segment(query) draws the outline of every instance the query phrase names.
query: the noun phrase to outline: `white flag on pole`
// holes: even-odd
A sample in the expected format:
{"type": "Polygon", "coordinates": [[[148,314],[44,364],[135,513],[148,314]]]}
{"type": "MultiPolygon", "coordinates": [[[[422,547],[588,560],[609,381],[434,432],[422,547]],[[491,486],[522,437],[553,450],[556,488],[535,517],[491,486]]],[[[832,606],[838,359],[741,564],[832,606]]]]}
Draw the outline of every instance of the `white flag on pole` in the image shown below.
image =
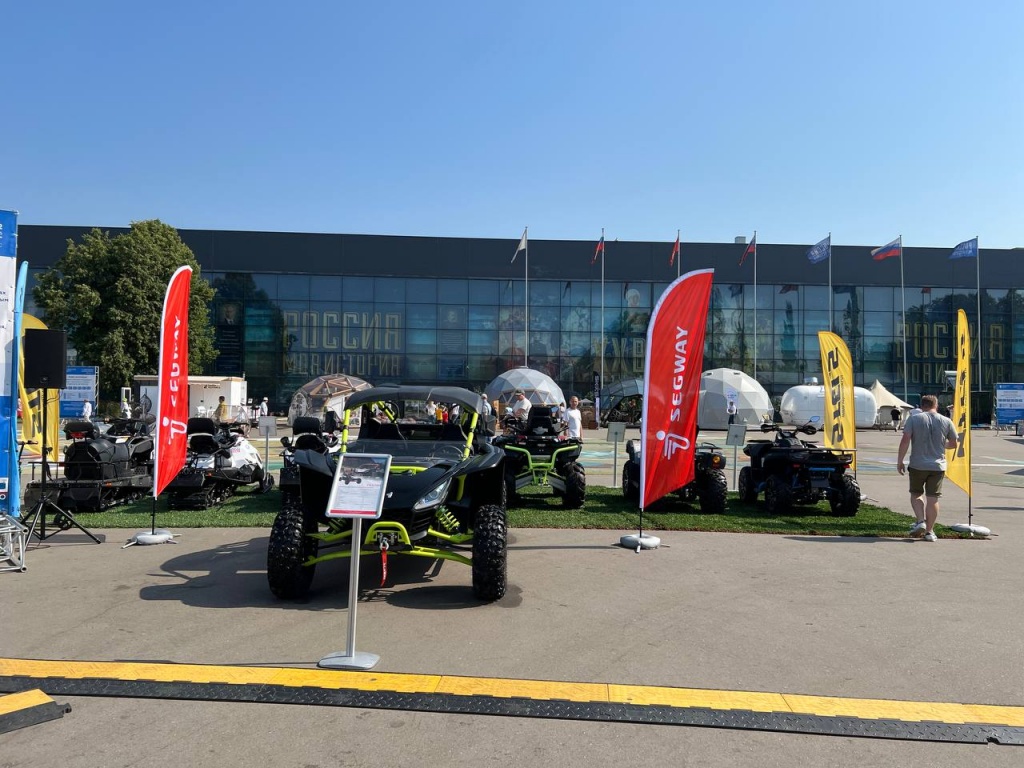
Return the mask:
{"type": "Polygon", "coordinates": [[[525,251],[527,248],[527,231],[524,227],[524,232],[514,255],[512,260],[513,264],[515,260],[519,253],[525,251]]]}

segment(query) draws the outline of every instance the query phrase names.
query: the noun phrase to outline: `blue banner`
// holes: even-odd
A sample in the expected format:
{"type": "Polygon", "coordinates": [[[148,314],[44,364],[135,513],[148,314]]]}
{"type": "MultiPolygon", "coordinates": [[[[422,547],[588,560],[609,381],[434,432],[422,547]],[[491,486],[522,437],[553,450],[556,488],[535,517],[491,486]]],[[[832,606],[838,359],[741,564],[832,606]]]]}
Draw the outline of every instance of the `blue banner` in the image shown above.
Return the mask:
{"type": "Polygon", "coordinates": [[[994,387],[995,403],[994,402],[997,423],[1003,425],[1013,424],[1018,421],[1024,420],[1024,383],[996,383],[994,387]]]}
{"type": "Polygon", "coordinates": [[[17,213],[13,211],[0,210],[0,256],[9,257],[14,257],[16,254],[17,230],[17,213]]]}
{"type": "Polygon", "coordinates": [[[959,243],[953,250],[949,258],[951,259],[966,258],[978,258],[978,237],[973,238],[973,239],[959,243]]]}
{"type": "Polygon", "coordinates": [[[813,246],[807,252],[807,257],[811,263],[817,263],[830,257],[831,246],[830,241],[830,235],[813,246]]]}
{"type": "MultiPolygon", "coordinates": [[[[12,408],[17,411],[16,405],[20,394],[18,385],[21,362],[20,341],[22,337],[24,306],[28,269],[28,262],[21,262],[18,272],[15,295],[14,312],[14,343],[12,349],[11,381],[12,391],[12,408]]],[[[11,420],[11,428],[9,434],[11,463],[10,461],[9,482],[8,514],[12,517],[20,517],[21,496],[20,463],[18,459],[18,427],[16,415],[11,420]]]]}

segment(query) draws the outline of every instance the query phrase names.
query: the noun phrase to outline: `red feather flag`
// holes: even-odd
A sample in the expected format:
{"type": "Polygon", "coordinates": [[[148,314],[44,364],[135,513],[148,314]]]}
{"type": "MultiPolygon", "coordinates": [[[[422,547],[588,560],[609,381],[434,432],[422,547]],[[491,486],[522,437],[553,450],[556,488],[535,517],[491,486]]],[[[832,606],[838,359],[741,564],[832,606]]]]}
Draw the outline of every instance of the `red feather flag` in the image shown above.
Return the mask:
{"type": "Polygon", "coordinates": [[[642,509],[690,482],[694,476],[694,457],[696,437],[699,385],[702,372],[706,321],[714,270],[706,269],[685,273],[669,286],[654,308],[648,329],[644,387],[641,462],[641,492],[640,505],[642,509]]]}
{"type": "Polygon", "coordinates": [[[155,473],[153,490],[154,500],[183,467],[187,445],[188,395],[188,331],[191,266],[177,268],[168,285],[162,314],[158,380],[159,392],[154,454],[155,473]]]}

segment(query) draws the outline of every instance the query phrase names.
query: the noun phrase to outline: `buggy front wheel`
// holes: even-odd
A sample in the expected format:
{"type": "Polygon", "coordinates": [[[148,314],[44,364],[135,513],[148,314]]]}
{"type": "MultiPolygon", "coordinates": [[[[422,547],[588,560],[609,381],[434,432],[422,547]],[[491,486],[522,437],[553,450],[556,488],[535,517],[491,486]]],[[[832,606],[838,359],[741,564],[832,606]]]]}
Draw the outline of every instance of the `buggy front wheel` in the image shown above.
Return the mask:
{"type": "Polygon", "coordinates": [[[270,590],[276,597],[284,599],[296,599],[304,597],[308,592],[314,575],[315,565],[305,566],[304,562],[318,554],[318,541],[307,534],[317,532],[317,524],[314,518],[306,519],[301,501],[292,497],[279,512],[274,521],[269,539],[267,561],[267,573],[270,590]]]}
{"type": "Polygon", "coordinates": [[[497,600],[504,596],[507,586],[507,521],[505,509],[496,505],[485,505],[476,510],[473,534],[472,579],[474,592],[479,599],[487,601],[497,600]]]}

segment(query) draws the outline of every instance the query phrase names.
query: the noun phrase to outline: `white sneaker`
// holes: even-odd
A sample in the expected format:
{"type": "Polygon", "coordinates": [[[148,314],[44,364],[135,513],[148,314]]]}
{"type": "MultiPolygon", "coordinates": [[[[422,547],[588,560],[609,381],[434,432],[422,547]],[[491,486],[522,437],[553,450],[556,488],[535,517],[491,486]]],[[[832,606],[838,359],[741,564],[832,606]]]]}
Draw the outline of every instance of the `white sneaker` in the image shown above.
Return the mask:
{"type": "Polygon", "coordinates": [[[924,535],[923,540],[929,542],[933,542],[937,541],[937,536],[932,532],[928,532],[924,535]]]}
{"type": "Polygon", "coordinates": [[[927,530],[926,522],[924,521],[917,522],[911,527],[908,535],[912,538],[920,538],[926,534],[927,530]]]}

